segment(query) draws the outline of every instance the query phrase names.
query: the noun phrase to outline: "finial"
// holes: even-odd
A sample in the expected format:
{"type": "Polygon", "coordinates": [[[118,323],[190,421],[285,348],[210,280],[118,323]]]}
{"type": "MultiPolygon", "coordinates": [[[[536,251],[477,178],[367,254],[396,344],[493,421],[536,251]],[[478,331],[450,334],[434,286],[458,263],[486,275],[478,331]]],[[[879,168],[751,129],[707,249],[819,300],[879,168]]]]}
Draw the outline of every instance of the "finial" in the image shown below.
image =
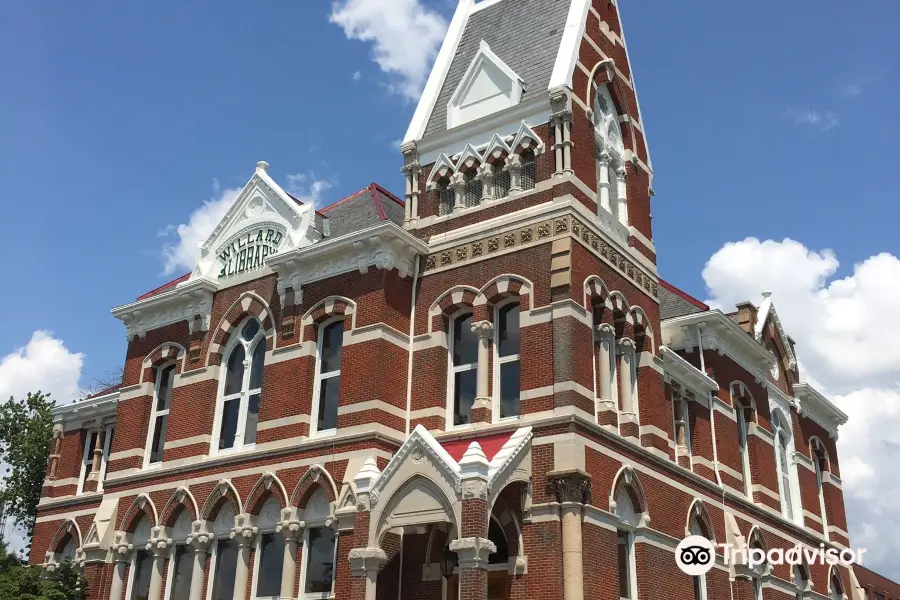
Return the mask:
{"type": "Polygon", "coordinates": [[[267,171],[268,167],[270,166],[268,162],[264,161],[259,161],[257,164],[257,168],[262,171],[267,171]]]}
{"type": "Polygon", "coordinates": [[[764,299],[768,299],[772,294],[772,292],[767,290],[762,292],[762,295],[764,299]]]}

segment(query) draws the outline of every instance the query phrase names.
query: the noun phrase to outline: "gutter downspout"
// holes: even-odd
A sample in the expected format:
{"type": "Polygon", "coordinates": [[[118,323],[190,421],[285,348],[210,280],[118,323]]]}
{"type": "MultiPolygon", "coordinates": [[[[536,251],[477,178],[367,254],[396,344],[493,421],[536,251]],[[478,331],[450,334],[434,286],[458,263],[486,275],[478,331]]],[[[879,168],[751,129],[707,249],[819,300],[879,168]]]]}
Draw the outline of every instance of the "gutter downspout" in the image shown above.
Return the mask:
{"type": "Polygon", "coordinates": [[[411,404],[414,342],[415,321],[417,292],[417,285],[419,274],[420,257],[417,255],[415,263],[411,299],[409,339],[408,366],[407,389],[406,424],[406,438],[408,439],[410,435],[411,417],[411,404]]]}

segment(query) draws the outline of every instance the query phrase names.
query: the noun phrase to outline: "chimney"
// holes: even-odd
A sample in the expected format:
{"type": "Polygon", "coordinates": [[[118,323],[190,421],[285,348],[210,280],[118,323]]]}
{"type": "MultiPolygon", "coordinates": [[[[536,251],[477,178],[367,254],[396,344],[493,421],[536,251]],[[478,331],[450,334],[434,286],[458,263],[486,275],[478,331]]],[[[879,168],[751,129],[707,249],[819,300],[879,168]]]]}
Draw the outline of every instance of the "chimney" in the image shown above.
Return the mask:
{"type": "Polygon", "coordinates": [[[736,305],[738,312],[738,324],[743,330],[749,334],[753,334],[757,319],[757,307],[749,302],[743,302],[736,305]]]}

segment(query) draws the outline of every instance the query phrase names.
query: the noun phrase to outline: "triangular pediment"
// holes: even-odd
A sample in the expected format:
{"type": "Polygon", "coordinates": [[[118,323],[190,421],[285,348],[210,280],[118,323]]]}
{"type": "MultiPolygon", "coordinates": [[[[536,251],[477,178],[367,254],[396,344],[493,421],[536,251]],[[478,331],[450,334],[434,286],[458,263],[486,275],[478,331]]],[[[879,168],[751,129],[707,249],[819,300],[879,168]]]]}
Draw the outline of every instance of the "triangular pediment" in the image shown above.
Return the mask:
{"type": "Polygon", "coordinates": [[[253,175],[238,195],[227,212],[201,247],[201,255],[191,275],[191,279],[205,278],[223,283],[249,273],[265,270],[265,258],[309,245],[320,237],[315,228],[315,212],[313,204],[302,204],[285,192],[266,172],[268,165],[261,161],[253,175]]]}
{"type": "Polygon", "coordinates": [[[768,292],[758,309],[756,327],[755,325],[754,336],[758,343],[765,344],[764,336],[770,323],[778,343],[787,360],[788,368],[793,369],[796,365],[796,359],[790,341],[783,328],[771,297],[768,292]]]}
{"type": "Polygon", "coordinates": [[[498,56],[492,51],[487,43],[482,40],[478,51],[469,65],[462,79],[450,99],[447,110],[447,129],[455,127],[515,106],[520,102],[522,92],[523,80],[498,56]]]}

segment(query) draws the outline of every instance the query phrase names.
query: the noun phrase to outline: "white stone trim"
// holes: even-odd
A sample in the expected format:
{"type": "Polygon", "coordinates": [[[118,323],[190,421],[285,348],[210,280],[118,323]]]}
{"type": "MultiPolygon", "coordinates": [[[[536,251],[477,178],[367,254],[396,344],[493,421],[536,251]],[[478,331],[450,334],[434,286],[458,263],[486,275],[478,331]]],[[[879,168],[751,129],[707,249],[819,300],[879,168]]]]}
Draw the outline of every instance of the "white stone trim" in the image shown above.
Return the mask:
{"type": "MultiPolygon", "coordinates": [[[[376,400],[369,400],[348,405],[338,405],[338,415],[347,414],[369,410],[379,410],[401,419],[406,420],[407,416],[406,410],[392,405],[384,401],[375,399],[376,400]]],[[[341,428],[342,431],[348,428],[341,428]]],[[[365,427],[371,427],[370,424],[365,427]]]]}
{"type": "MultiPolygon", "coordinates": [[[[770,489],[760,484],[753,483],[751,487],[753,493],[759,492],[780,503],[780,498],[778,494],[770,489]]],[[[780,513],[780,509],[778,512],[780,513]]]]}
{"type": "Polygon", "coordinates": [[[566,87],[572,90],[573,76],[575,67],[578,57],[581,41],[586,28],[586,21],[590,5],[590,0],[573,0],[571,3],[548,87],[548,91],[560,87],[566,87]]]}
{"type": "Polygon", "coordinates": [[[446,109],[446,129],[450,129],[482,118],[503,110],[507,110],[519,104],[523,88],[523,79],[498,56],[491,49],[487,42],[482,39],[479,48],[449,100],[446,109]],[[503,75],[511,84],[511,90],[507,106],[486,111],[483,109],[464,116],[463,109],[460,105],[471,89],[479,72],[487,64],[491,65],[503,75]]]}
{"type": "MultiPolygon", "coordinates": [[[[416,336],[413,343],[413,351],[416,352],[433,348],[438,348],[449,349],[448,333],[441,331],[433,331],[429,333],[416,336]]],[[[430,320],[434,315],[429,315],[430,320]]]]}
{"type": "Polygon", "coordinates": [[[820,516],[813,513],[805,509],[804,509],[802,513],[804,517],[809,519],[818,524],[822,525],[822,520],[820,516]]]}
{"type": "Polygon", "coordinates": [[[138,457],[143,458],[146,450],[142,447],[138,448],[134,448],[125,450],[118,451],[110,454],[109,461],[119,460],[132,457],[138,457]]]}
{"type": "Polygon", "coordinates": [[[397,346],[405,351],[409,350],[409,344],[407,335],[384,323],[376,323],[371,325],[362,326],[344,333],[343,344],[345,346],[377,340],[385,340],[397,346]]]}
{"type": "Polygon", "coordinates": [[[554,386],[545,386],[543,387],[535,388],[520,391],[520,400],[528,400],[551,396],[554,394],[554,386]]]}
{"type": "Polygon", "coordinates": [[[210,444],[213,436],[206,434],[208,435],[199,435],[176,440],[166,441],[165,446],[166,449],[170,449],[206,443],[210,444]]]}
{"type": "Polygon", "coordinates": [[[67,478],[52,480],[45,479],[42,487],[60,487],[64,486],[73,485],[77,486],[81,480],[76,477],[67,478]]]}
{"type": "Polygon", "coordinates": [[[442,406],[436,406],[434,407],[429,407],[411,411],[410,416],[410,420],[424,419],[430,417],[437,417],[446,418],[446,408],[442,406]]]}
{"type": "Polygon", "coordinates": [[[263,421],[258,422],[257,428],[257,432],[264,431],[281,427],[303,424],[309,424],[310,420],[309,415],[303,414],[296,415],[263,421]]]}
{"type": "MultiPolygon", "coordinates": [[[[310,340],[284,347],[266,353],[266,366],[283,362],[316,355],[316,340],[310,340]]],[[[345,331],[344,338],[347,335],[345,331]]]]}

